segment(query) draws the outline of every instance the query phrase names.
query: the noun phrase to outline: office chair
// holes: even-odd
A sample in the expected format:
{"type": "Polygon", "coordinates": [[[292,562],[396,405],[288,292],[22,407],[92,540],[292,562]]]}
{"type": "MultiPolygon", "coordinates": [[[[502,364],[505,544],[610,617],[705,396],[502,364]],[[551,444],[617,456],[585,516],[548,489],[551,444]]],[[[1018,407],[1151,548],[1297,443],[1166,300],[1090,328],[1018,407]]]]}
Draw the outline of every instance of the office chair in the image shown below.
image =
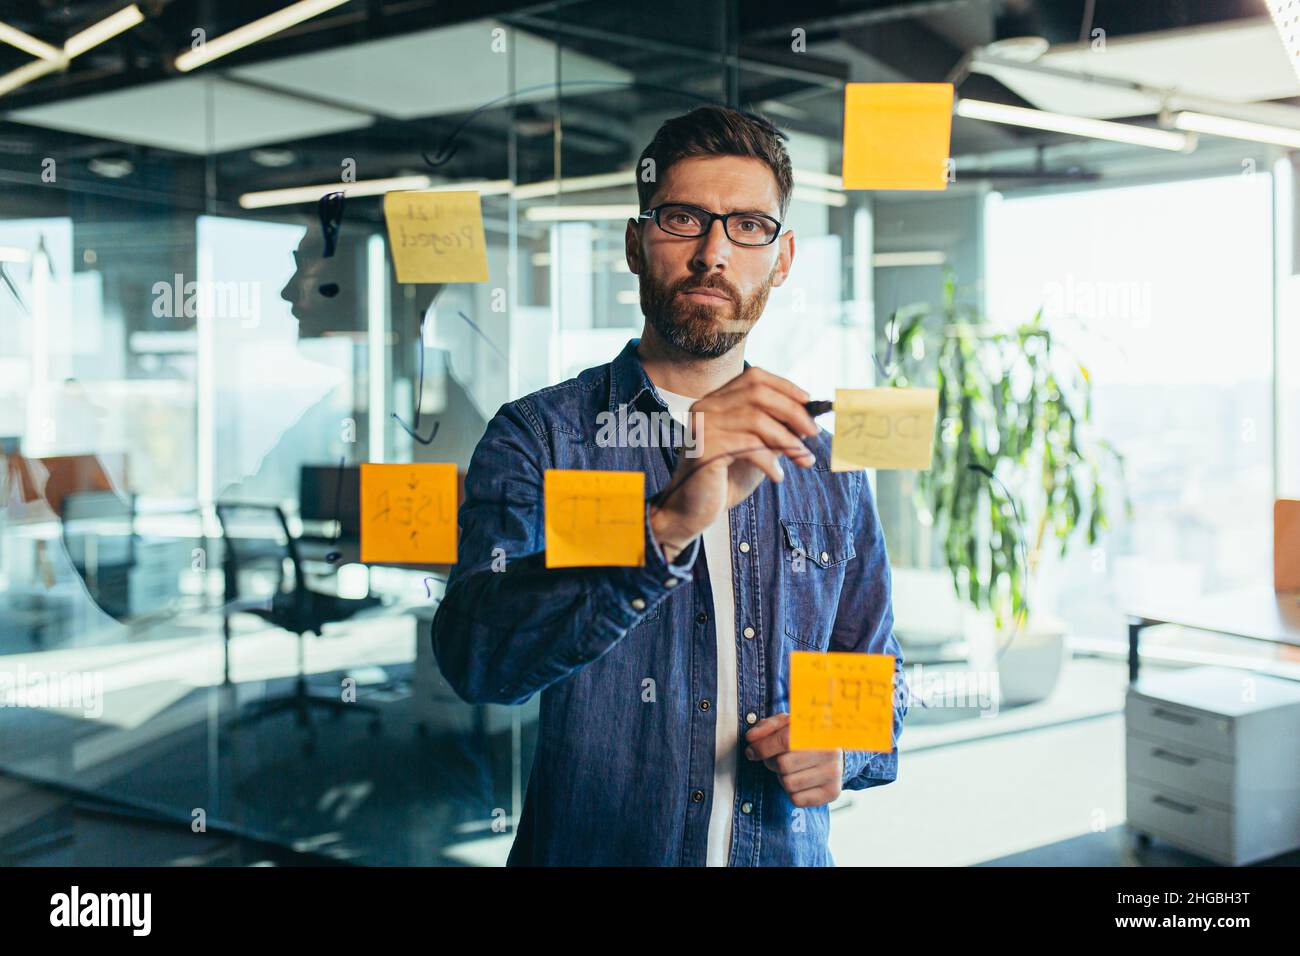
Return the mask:
{"type": "Polygon", "coordinates": [[[232,726],[245,725],[285,710],[294,713],[300,726],[308,726],[313,707],[340,716],[346,711],[371,714],[370,732],[380,732],[379,708],[371,703],[346,702],[337,696],[315,695],[309,693],[304,660],[304,643],[307,632],[320,636],[324,624],[344,621],[360,611],[381,603],[376,596],[354,599],[311,590],[306,585],[295,537],[291,533],[283,511],[276,505],[219,503],[216,507],[224,548],[225,602],[223,608],[224,684],[230,686],[230,618],[236,614],[249,613],[298,636],[298,665],[294,691],[288,695],[249,702],[231,722],[232,726]],[[271,597],[243,597],[240,593],[240,573],[260,566],[273,568],[277,580],[271,597]],[[292,568],[292,590],[284,590],[286,561],[292,568]]]}

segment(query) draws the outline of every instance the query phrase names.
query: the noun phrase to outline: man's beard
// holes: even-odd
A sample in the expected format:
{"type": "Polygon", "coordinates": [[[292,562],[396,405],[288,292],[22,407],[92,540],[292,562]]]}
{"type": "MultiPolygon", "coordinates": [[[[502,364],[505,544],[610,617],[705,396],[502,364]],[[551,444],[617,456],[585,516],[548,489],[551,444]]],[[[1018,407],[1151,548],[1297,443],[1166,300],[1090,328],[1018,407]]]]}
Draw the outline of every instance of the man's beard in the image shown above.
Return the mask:
{"type": "Polygon", "coordinates": [[[775,272],[775,267],[764,283],[748,300],[736,301],[741,298],[728,283],[691,276],[672,284],[664,284],[648,274],[640,277],[640,297],[643,314],[660,336],[677,349],[696,358],[715,358],[727,353],[744,340],[764,309],[775,272]],[[730,303],[713,306],[678,297],[679,292],[698,289],[716,290],[730,299],[730,303]]]}

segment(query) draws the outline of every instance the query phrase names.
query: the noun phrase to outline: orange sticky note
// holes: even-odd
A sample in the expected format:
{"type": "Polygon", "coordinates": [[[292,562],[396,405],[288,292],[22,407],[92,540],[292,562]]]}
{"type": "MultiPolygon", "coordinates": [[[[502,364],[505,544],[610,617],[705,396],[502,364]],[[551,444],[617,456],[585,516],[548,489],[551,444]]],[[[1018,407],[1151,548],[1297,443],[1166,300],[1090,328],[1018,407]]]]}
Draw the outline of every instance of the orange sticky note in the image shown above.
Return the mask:
{"type": "Polygon", "coordinates": [[[835,652],[793,651],[790,655],[790,718],[789,733],[791,750],[824,750],[837,748],[887,752],[893,749],[894,691],[895,659],[893,655],[835,652]]]}
{"type": "Polygon", "coordinates": [[[546,552],[546,567],[644,566],[645,517],[644,472],[547,469],[544,476],[544,497],[546,552]]]}
{"type": "Polygon", "coordinates": [[[953,85],[945,83],[848,83],[845,87],[842,175],[844,189],[882,189],[943,190],[947,187],[953,95],[953,85]]]}
{"type": "Polygon", "coordinates": [[[360,468],[361,530],[360,555],[362,562],[382,562],[428,564],[454,564],[457,559],[457,477],[455,463],[387,464],[363,463],[360,468]]]}
{"type": "Polygon", "coordinates": [[[384,194],[384,212],[397,281],[403,283],[485,282],[489,277],[479,192],[474,191],[399,191],[384,194]]]}

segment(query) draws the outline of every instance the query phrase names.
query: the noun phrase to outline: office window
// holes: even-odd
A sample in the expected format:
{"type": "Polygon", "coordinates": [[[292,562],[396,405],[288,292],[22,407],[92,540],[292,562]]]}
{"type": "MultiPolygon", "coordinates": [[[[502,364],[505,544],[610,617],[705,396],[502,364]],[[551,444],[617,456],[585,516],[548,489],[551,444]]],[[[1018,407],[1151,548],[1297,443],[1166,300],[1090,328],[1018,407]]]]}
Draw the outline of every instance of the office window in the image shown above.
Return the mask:
{"type": "Polygon", "coordinates": [[[1044,566],[1038,586],[1039,600],[1055,604],[1076,635],[1119,636],[1124,606],[1144,593],[1190,597],[1270,581],[1272,477],[1272,272],[1271,177],[1259,174],[1024,197],[990,195],[986,208],[987,309],[996,323],[1020,323],[1042,306],[1060,340],[1079,355],[1094,382],[1094,427],[1124,454],[1134,518],[1125,522],[1117,495],[1110,496],[1111,526],[1095,551],[1079,541],[1065,560],[1044,566]]]}

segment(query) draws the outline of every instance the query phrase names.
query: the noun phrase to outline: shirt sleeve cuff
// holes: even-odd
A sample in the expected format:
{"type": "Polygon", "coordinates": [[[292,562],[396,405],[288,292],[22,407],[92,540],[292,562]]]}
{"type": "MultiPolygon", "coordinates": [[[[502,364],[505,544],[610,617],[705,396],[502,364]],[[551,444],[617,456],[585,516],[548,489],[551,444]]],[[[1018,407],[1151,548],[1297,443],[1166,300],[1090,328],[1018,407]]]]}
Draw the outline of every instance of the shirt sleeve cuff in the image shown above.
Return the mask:
{"type": "Polygon", "coordinates": [[[682,584],[693,579],[692,570],[700,552],[702,536],[698,536],[670,563],[653,534],[650,523],[650,507],[648,502],[644,514],[644,565],[640,567],[621,568],[607,578],[607,586],[601,590],[606,607],[598,620],[612,631],[622,633],[634,626],[660,601],[682,584]]]}

